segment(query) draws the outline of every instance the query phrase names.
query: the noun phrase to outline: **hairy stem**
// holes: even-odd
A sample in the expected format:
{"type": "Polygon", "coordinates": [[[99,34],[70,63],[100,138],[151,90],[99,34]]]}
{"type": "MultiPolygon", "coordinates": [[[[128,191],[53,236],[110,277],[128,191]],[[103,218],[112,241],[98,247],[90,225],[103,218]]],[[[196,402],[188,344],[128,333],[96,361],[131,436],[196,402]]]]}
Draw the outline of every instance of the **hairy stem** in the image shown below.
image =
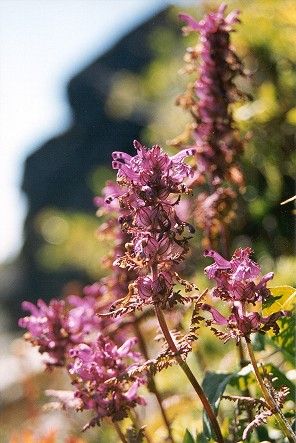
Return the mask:
{"type": "Polygon", "coordinates": [[[117,422],[115,421],[114,420],[113,424],[116,431],[122,443],[128,443],[125,437],[125,436],[121,430],[121,429],[117,422]]]}
{"type": "Polygon", "coordinates": [[[182,359],[178,353],[178,349],[174,342],[161,309],[155,305],[155,310],[158,320],[160,327],[167,342],[170,350],[176,355],[176,359],[182,370],[183,370],[194,389],[202,403],[207,414],[210,420],[216,435],[217,442],[224,443],[224,440],[216,417],[209,402],[197,380],[189,367],[186,362],[182,359]]]}
{"type": "MultiPolygon", "coordinates": [[[[152,375],[149,381],[149,387],[151,391],[155,396],[159,405],[160,411],[168,433],[169,442],[174,443],[174,441],[171,428],[170,423],[163,405],[161,396],[157,388],[154,377],[152,375]]],[[[135,332],[139,340],[139,346],[143,355],[145,358],[145,360],[149,360],[149,357],[145,341],[143,336],[139,325],[137,321],[133,324],[135,332]]]]}
{"type": "Polygon", "coordinates": [[[283,415],[280,409],[270,394],[266,386],[265,385],[260,373],[251,343],[246,340],[247,347],[250,358],[254,371],[257,381],[261,389],[264,398],[268,406],[275,416],[282,431],[291,443],[296,443],[296,437],[290,425],[283,415]]]}

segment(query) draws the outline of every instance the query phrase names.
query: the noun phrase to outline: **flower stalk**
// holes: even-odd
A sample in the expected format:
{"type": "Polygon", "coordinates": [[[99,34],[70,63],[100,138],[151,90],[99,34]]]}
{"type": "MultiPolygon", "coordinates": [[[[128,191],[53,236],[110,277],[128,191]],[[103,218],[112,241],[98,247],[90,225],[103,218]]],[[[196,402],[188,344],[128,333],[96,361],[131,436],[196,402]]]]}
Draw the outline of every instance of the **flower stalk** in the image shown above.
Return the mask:
{"type": "Polygon", "coordinates": [[[260,373],[255,356],[252,345],[250,341],[246,340],[247,347],[249,356],[251,361],[257,381],[261,389],[264,398],[268,406],[273,413],[281,429],[284,434],[288,439],[290,443],[296,443],[296,437],[290,425],[283,415],[281,411],[276,403],[273,399],[265,385],[260,373]]]}
{"type": "Polygon", "coordinates": [[[155,312],[161,329],[166,340],[170,350],[174,353],[177,361],[179,365],[187,377],[194,389],[202,403],[210,421],[215,432],[218,443],[223,443],[224,441],[220,428],[219,424],[212,408],[200,385],[186,362],[182,359],[178,353],[178,349],[174,342],[169,330],[164,316],[162,311],[159,307],[155,306],[155,312]]]}

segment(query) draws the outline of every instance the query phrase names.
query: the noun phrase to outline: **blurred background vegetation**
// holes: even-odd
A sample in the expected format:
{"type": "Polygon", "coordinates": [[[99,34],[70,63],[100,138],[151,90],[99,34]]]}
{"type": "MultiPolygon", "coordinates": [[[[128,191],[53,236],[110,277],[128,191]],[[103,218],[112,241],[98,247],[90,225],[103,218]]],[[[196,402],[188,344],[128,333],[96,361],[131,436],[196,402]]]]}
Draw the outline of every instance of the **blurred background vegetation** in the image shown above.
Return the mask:
{"type": "MultiPolygon", "coordinates": [[[[182,60],[186,47],[195,44],[194,36],[183,38],[177,14],[185,8],[178,6],[169,7],[125,37],[112,49],[75,76],[68,84],[68,95],[74,118],[72,127],[60,136],[49,141],[29,157],[26,163],[23,188],[29,200],[29,210],[25,228],[25,244],[20,256],[14,264],[16,283],[10,287],[10,295],[16,302],[12,304],[7,295],[6,309],[16,317],[20,313],[19,302],[24,299],[50,298],[71,293],[81,294],[83,285],[101,277],[104,273],[100,261],[109,245],[97,241],[95,234],[98,223],[92,198],[100,193],[106,179],[115,177],[110,168],[112,150],[131,150],[132,139],[137,138],[149,145],[157,143],[173,151],[167,143],[182,132],[189,118],[175,103],[176,97],[184,91],[188,78],[181,74],[182,60]],[[35,183],[36,168],[43,177],[41,186],[35,183]]],[[[232,250],[239,246],[251,245],[264,272],[275,271],[274,285],[281,284],[295,285],[295,210],[292,202],[281,207],[280,203],[295,194],[294,179],[296,164],[295,139],[296,117],[296,12],[294,0],[259,0],[253,1],[228,1],[229,9],[240,8],[242,23],[233,35],[233,43],[252,75],[250,79],[238,79],[242,88],[252,96],[252,101],[235,105],[234,116],[243,134],[250,134],[241,163],[246,176],[246,191],[240,198],[238,217],[232,228],[232,250]]],[[[4,442],[12,428],[7,417],[21,409],[15,417],[17,422],[23,422],[31,418],[40,420],[40,412],[36,412],[34,402],[43,403],[42,388],[50,386],[39,376],[33,375],[33,385],[21,385],[15,397],[18,402],[10,401],[0,419],[0,440],[4,442]],[[18,400],[27,393],[27,400],[18,400]]],[[[209,363],[213,367],[230,370],[234,361],[222,359],[225,352],[212,336],[205,334],[199,344],[199,353],[205,356],[204,367],[209,363]]],[[[201,258],[200,238],[198,232],[193,240],[196,257],[192,271],[199,288],[207,287],[202,271],[205,263],[201,258]]],[[[200,16],[219,3],[213,1],[188,9],[191,14],[200,16]]],[[[82,437],[87,441],[112,441],[113,436],[100,431],[99,435],[92,432],[82,437]]],[[[167,372],[159,378],[162,388],[169,393],[171,376],[167,372]]],[[[178,420],[180,429],[186,427],[183,411],[178,420]]],[[[177,415],[177,403],[171,402],[171,416],[177,415]]],[[[12,349],[19,359],[19,343],[12,349]]],[[[82,421],[74,425],[77,433],[82,421]]],[[[73,416],[66,420],[73,424],[73,416]]],[[[187,409],[190,415],[190,398],[187,409]]]]}

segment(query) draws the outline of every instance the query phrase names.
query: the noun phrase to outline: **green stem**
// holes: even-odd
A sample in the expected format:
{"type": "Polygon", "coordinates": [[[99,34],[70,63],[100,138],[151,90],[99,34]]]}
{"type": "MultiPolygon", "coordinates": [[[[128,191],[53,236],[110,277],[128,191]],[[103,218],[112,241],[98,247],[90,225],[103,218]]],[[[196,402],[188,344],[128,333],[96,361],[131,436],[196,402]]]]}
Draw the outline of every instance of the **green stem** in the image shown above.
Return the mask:
{"type": "Polygon", "coordinates": [[[225,443],[216,417],[209,402],[197,380],[189,367],[185,361],[181,357],[178,353],[178,349],[174,342],[161,309],[155,305],[155,310],[158,320],[160,327],[167,342],[170,350],[175,354],[176,359],[182,370],[183,370],[194,389],[202,403],[207,414],[210,420],[216,435],[217,441],[219,443],[225,443]]]}
{"type": "Polygon", "coordinates": [[[257,381],[261,389],[264,398],[269,408],[274,414],[282,431],[291,443],[296,443],[296,437],[290,425],[283,415],[281,411],[269,392],[265,385],[260,373],[251,343],[246,340],[247,347],[250,358],[254,371],[257,381]]]}

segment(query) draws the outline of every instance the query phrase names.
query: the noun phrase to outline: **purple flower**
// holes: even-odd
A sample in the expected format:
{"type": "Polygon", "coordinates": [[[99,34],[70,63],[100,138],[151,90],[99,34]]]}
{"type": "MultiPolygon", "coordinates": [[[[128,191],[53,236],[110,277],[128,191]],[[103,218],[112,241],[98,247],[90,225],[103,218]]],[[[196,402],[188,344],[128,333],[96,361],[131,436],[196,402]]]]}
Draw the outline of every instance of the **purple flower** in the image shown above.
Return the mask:
{"type": "Polygon", "coordinates": [[[276,322],[279,318],[289,316],[291,312],[285,311],[279,311],[266,317],[261,316],[258,312],[251,312],[243,314],[241,308],[234,305],[231,314],[227,317],[223,316],[216,308],[207,304],[203,304],[202,309],[211,313],[213,321],[207,321],[207,324],[212,326],[214,324],[227,327],[227,331],[225,333],[221,333],[214,328],[212,328],[215,333],[222,338],[225,342],[232,338],[239,342],[240,338],[244,337],[248,340],[251,333],[255,333],[257,332],[264,333],[272,328],[275,334],[279,332],[279,327],[276,322]]]}
{"type": "Polygon", "coordinates": [[[68,369],[73,381],[75,389],[75,397],[81,400],[81,409],[92,410],[95,414],[89,425],[100,424],[100,420],[105,417],[110,417],[115,421],[120,420],[126,417],[129,409],[133,408],[139,404],[145,404],[143,398],[139,396],[138,389],[141,384],[146,383],[144,377],[131,378],[126,379],[124,376],[130,368],[140,362],[140,355],[133,350],[137,340],[134,338],[127,340],[122,346],[118,347],[107,338],[100,336],[97,341],[89,345],[82,343],[70,350],[72,361],[68,369]]]}
{"type": "Polygon", "coordinates": [[[133,157],[120,152],[113,153],[113,168],[118,169],[117,180],[119,185],[123,186],[124,193],[118,197],[120,207],[125,213],[124,218],[125,222],[122,226],[123,230],[129,237],[125,253],[114,261],[115,266],[133,271],[138,275],[133,284],[129,286],[129,293],[125,301],[133,309],[140,308],[143,303],[157,303],[163,306],[174,304],[177,299],[182,299],[179,293],[173,291],[173,287],[176,282],[176,266],[183,261],[188,250],[188,238],[184,232],[194,233],[192,226],[180,219],[176,209],[178,205],[182,194],[190,192],[185,183],[186,179],[192,175],[192,168],[183,161],[189,156],[194,155],[194,150],[187,149],[170,158],[157,144],[149,149],[135,141],[134,146],[138,153],[133,157]]]}
{"type": "Polygon", "coordinates": [[[246,248],[244,249],[239,249],[235,251],[230,261],[228,261],[215,251],[211,250],[203,252],[206,257],[211,257],[215,260],[213,264],[205,268],[205,272],[210,279],[214,279],[217,283],[217,287],[212,294],[225,299],[240,300],[246,300],[254,303],[262,297],[263,291],[266,287],[265,283],[274,276],[271,272],[268,277],[261,281],[259,285],[254,283],[253,279],[258,277],[260,273],[260,266],[249,258],[252,252],[251,248],[246,248]]]}
{"type": "Polygon", "coordinates": [[[137,151],[137,155],[133,157],[121,152],[113,152],[112,156],[113,160],[112,165],[114,169],[118,169],[118,183],[135,188],[142,193],[145,200],[166,199],[170,193],[174,193],[185,192],[184,180],[192,174],[192,168],[184,163],[184,159],[189,156],[193,155],[195,149],[185,149],[174,156],[170,157],[157,145],[149,149],[142,145],[138,141],[134,141],[134,146],[137,151]]]}
{"type": "Polygon", "coordinates": [[[240,60],[231,44],[230,36],[234,29],[235,24],[239,22],[239,12],[235,10],[225,15],[227,6],[224,2],[217,10],[209,13],[199,22],[189,15],[182,13],[180,17],[187,25],[184,29],[185,33],[194,32],[199,36],[199,43],[194,47],[188,48],[185,57],[186,64],[184,71],[191,75],[195,72],[196,78],[195,83],[190,79],[186,92],[177,99],[177,104],[181,106],[193,116],[194,122],[184,132],[181,136],[176,138],[173,144],[195,149],[195,156],[194,175],[191,181],[191,187],[208,184],[211,191],[199,193],[193,206],[193,215],[197,225],[201,229],[203,237],[203,247],[212,248],[216,246],[215,241],[219,237],[225,242],[228,227],[235,217],[237,192],[231,187],[241,189],[244,183],[243,174],[238,164],[239,155],[243,152],[243,141],[240,137],[232,115],[233,103],[247,97],[236,86],[236,77],[247,75],[240,60]],[[191,140],[192,146],[188,146],[188,140],[191,140]]]}
{"type": "Polygon", "coordinates": [[[226,317],[220,314],[218,310],[208,304],[203,304],[202,308],[210,313],[213,320],[209,320],[208,324],[215,324],[223,326],[227,328],[227,332],[223,333],[219,332],[212,328],[215,332],[225,340],[231,338],[235,338],[238,342],[242,336],[249,340],[250,333],[259,332],[265,332],[272,328],[277,333],[279,329],[276,321],[281,317],[289,315],[288,311],[280,311],[275,313],[268,317],[264,317],[258,312],[249,312],[250,308],[250,303],[254,305],[265,300],[270,296],[270,292],[266,286],[267,282],[273,278],[273,273],[269,273],[264,276],[258,281],[260,273],[260,266],[250,258],[252,252],[251,248],[237,249],[229,262],[214,250],[205,251],[204,256],[214,258],[214,263],[204,269],[208,278],[216,280],[216,287],[213,288],[212,295],[228,302],[230,310],[230,315],[226,317]]]}
{"type": "Polygon", "coordinates": [[[38,346],[40,354],[45,354],[45,362],[48,367],[60,366],[64,366],[68,357],[69,348],[78,343],[83,342],[90,342],[105,330],[114,320],[113,319],[98,317],[99,313],[105,311],[110,304],[105,302],[101,292],[90,295],[90,290],[88,286],[87,290],[88,294],[84,297],[72,296],[67,297],[66,301],[60,300],[52,299],[48,305],[41,299],[37,301],[37,306],[29,302],[23,302],[22,306],[24,310],[29,311],[31,314],[19,320],[19,326],[28,330],[24,337],[35,346],[38,346]]]}
{"type": "MultiPolygon", "coordinates": [[[[226,4],[223,3],[216,12],[211,12],[199,22],[187,14],[180,14],[180,18],[187,23],[186,31],[200,33],[200,51],[194,51],[190,50],[187,55],[190,73],[194,68],[198,56],[201,62],[196,67],[199,71],[199,76],[195,84],[191,107],[192,114],[196,116],[197,124],[193,132],[197,158],[197,178],[209,174],[214,181],[226,178],[231,181],[241,183],[242,178],[235,163],[238,153],[242,152],[242,144],[237,135],[230,109],[230,105],[243,95],[235,85],[234,78],[238,75],[244,75],[242,64],[230,44],[230,34],[233,30],[233,26],[238,22],[239,11],[233,11],[225,17],[226,4]]],[[[184,104],[184,99],[178,101],[184,104]]]]}
{"type": "Polygon", "coordinates": [[[28,330],[28,332],[25,337],[28,340],[34,345],[39,347],[39,351],[41,354],[46,353],[47,357],[45,361],[49,367],[56,366],[63,366],[65,362],[65,350],[69,342],[69,337],[67,329],[67,317],[65,311],[65,302],[54,299],[47,305],[43,300],[39,299],[36,306],[32,303],[26,301],[22,303],[22,308],[26,311],[28,311],[32,314],[19,320],[19,326],[28,330]]]}

